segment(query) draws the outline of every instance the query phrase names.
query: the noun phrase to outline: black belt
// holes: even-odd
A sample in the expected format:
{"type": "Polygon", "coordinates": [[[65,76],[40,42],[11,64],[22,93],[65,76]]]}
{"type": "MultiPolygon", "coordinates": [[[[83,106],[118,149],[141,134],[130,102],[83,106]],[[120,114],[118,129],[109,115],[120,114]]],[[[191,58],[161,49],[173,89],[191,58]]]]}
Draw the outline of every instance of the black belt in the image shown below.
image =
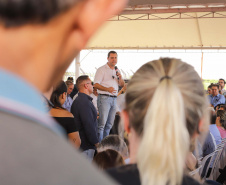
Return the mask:
{"type": "Polygon", "coordinates": [[[117,96],[110,95],[106,94],[99,94],[99,95],[103,96],[114,97],[112,98],[117,98],[117,96]]]}

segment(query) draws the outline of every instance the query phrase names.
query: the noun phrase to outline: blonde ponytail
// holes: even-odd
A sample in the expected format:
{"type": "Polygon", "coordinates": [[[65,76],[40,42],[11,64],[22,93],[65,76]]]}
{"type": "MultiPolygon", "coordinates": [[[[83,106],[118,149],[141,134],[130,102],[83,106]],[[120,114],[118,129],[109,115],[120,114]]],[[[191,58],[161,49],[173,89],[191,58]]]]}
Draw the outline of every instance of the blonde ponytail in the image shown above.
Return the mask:
{"type": "Polygon", "coordinates": [[[126,110],[129,116],[130,125],[134,130],[141,141],[137,157],[137,161],[142,183],[144,185],[180,185],[183,177],[185,159],[189,149],[191,138],[198,129],[199,121],[205,117],[207,104],[201,79],[193,67],[176,59],[164,58],[159,60],[146,63],[134,74],[127,87],[126,100],[126,110]]]}
{"type": "Polygon", "coordinates": [[[138,165],[140,172],[143,185],[167,185],[165,184],[173,185],[180,184],[182,179],[183,173],[183,168],[185,160],[186,155],[188,151],[189,145],[189,135],[186,126],[186,121],[184,113],[184,104],[183,99],[181,93],[174,83],[172,79],[168,79],[166,78],[161,81],[154,94],[151,102],[148,108],[144,121],[144,127],[143,136],[138,154],[138,165]]]}

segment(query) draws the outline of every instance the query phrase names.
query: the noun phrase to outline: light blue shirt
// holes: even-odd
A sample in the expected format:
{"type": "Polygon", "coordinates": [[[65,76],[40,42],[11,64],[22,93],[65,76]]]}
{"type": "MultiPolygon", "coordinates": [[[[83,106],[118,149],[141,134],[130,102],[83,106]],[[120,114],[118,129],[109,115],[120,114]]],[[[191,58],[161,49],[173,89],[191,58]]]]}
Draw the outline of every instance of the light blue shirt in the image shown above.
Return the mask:
{"type": "Polygon", "coordinates": [[[61,106],[66,109],[70,112],[71,112],[71,108],[73,101],[73,99],[69,96],[71,95],[67,95],[66,99],[63,105],[61,106]]]}
{"type": "Polygon", "coordinates": [[[42,96],[35,87],[34,87],[27,82],[22,78],[18,76],[0,68],[0,77],[1,81],[0,90],[0,110],[5,112],[9,112],[10,114],[14,114],[24,118],[32,120],[44,126],[49,128],[55,132],[60,135],[62,135],[62,128],[57,124],[51,118],[48,114],[44,104],[42,100],[42,96]]]}
{"type": "Polygon", "coordinates": [[[217,145],[220,144],[222,139],[219,131],[216,125],[217,124],[211,124],[209,127],[210,132],[213,136],[215,140],[217,145]]]}
{"type": "Polygon", "coordinates": [[[225,97],[223,95],[219,94],[216,96],[208,95],[210,96],[208,96],[210,103],[211,104],[215,107],[219,104],[225,104],[225,97]]]}
{"type": "Polygon", "coordinates": [[[37,92],[37,90],[33,87],[27,83],[20,77],[1,69],[0,70],[0,77],[1,81],[0,90],[0,96],[20,103],[25,104],[34,108],[44,113],[46,113],[46,110],[44,104],[42,103],[41,94],[37,92]]]}

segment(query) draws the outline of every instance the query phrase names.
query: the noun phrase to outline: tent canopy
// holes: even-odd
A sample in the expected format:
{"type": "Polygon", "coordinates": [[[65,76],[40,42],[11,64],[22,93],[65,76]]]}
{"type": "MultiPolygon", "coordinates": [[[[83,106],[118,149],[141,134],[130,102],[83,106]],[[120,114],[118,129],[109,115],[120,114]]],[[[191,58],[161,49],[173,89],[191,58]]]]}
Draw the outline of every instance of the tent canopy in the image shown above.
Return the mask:
{"type": "Polygon", "coordinates": [[[123,12],[119,15],[115,16],[106,23],[98,32],[88,44],[87,49],[116,49],[120,48],[129,49],[147,49],[170,48],[174,49],[187,48],[199,49],[202,48],[215,48],[226,49],[226,36],[225,38],[226,30],[226,0],[204,0],[200,1],[190,0],[183,1],[183,3],[179,0],[131,0],[123,12]]]}

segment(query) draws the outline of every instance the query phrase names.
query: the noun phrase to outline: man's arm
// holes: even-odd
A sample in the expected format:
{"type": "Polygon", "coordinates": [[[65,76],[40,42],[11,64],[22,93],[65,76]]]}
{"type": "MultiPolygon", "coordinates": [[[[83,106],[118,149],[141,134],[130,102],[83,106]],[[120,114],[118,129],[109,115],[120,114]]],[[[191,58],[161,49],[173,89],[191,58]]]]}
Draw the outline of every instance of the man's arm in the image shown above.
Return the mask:
{"type": "Polygon", "coordinates": [[[91,107],[86,103],[88,102],[84,102],[85,104],[80,105],[79,111],[79,115],[84,129],[86,135],[90,143],[96,146],[97,145],[99,141],[98,140],[96,131],[95,126],[95,121],[97,118],[93,115],[91,107]]]}
{"type": "Polygon", "coordinates": [[[125,83],[123,79],[121,79],[123,78],[119,79],[119,86],[124,87],[125,83]]]}
{"type": "Polygon", "coordinates": [[[95,83],[94,86],[96,88],[99,90],[108,92],[113,94],[114,93],[117,91],[112,87],[108,87],[108,88],[103,86],[98,83],[95,83]]]}

